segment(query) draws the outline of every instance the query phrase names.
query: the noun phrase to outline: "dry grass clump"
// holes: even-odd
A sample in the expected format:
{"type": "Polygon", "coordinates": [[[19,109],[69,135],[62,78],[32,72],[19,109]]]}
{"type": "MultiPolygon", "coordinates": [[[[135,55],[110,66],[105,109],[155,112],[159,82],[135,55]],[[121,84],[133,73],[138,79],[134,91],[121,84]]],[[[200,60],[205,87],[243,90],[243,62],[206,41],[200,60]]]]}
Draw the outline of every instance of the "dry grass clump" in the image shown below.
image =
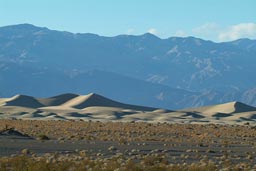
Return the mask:
{"type": "Polygon", "coordinates": [[[40,140],[49,140],[50,139],[47,135],[43,134],[39,134],[41,135],[38,135],[37,139],[40,140]]]}
{"type": "Polygon", "coordinates": [[[60,171],[68,170],[72,168],[76,168],[76,163],[67,161],[60,162],[56,163],[52,162],[48,162],[47,159],[43,158],[38,160],[24,156],[18,156],[18,157],[3,159],[1,159],[0,166],[0,171],[8,171],[12,170],[17,171],[60,171]]]}
{"type": "Polygon", "coordinates": [[[170,164],[164,160],[163,156],[148,156],[141,160],[125,159],[122,156],[103,159],[99,158],[95,159],[91,159],[87,157],[80,158],[73,155],[71,160],[69,155],[68,157],[62,156],[50,156],[32,157],[23,155],[10,158],[0,158],[0,171],[7,171],[11,170],[20,171],[62,171],[66,170],[71,171],[130,171],[202,171],[229,170],[251,170],[256,169],[242,163],[234,165],[220,166],[215,163],[211,161],[194,163],[190,164],[170,164]]]}

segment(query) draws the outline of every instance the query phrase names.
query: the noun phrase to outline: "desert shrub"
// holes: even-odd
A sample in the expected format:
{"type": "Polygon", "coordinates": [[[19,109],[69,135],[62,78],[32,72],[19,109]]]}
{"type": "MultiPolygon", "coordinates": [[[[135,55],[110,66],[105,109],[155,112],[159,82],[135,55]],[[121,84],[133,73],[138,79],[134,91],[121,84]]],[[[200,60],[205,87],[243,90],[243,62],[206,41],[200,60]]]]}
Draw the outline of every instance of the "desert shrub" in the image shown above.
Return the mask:
{"type": "Polygon", "coordinates": [[[187,164],[166,164],[161,162],[156,157],[157,162],[153,162],[153,158],[146,158],[144,162],[137,162],[130,159],[122,160],[119,158],[105,159],[107,160],[85,158],[81,161],[72,160],[72,158],[65,158],[61,160],[55,161],[49,161],[47,157],[35,158],[28,156],[17,156],[10,158],[6,159],[4,158],[0,158],[0,171],[83,171],[87,170],[96,171],[111,171],[115,170],[124,171],[213,171],[218,170],[225,169],[229,168],[229,170],[241,170],[242,167],[244,171],[245,170],[254,170],[251,166],[244,164],[240,164],[224,166],[219,166],[218,169],[216,164],[212,162],[201,163],[201,162],[197,163],[187,164]]]}
{"type": "Polygon", "coordinates": [[[141,164],[140,166],[137,162],[136,164],[133,160],[127,160],[126,164],[124,166],[124,171],[143,171],[142,166],[141,168],[141,164]]]}
{"type": "Polygon", "coordinates": [[[164,164],[167,165],[168,163],[168,162],[165,158],[164,156],[156,155],[149,155],[151,156],[146,156],[142,162],[141,163],[148,166],[152,166],[162,163],[160,164],[164,164]]]}
{"type": "Polygon", "coordinates": [[[16,157],[12,159],[11,159],[10,163],[7,164],[12,166],[11,167],[14,169],[12,170],[19,171],[23,171],[28,170],[29,161],[27,157],[23,156],[18,156],[20,157],[16,157]]]}
{"type": "Polygon", "coordinates": [[[196,164],[194,163],[188,166],[188,170],[191,171],[207,171],[205,170],[210,171],[216,171],[217,169],[216,165],[214,163],[210,162],[206,163],[203,164],[201,163],[196,164]]]}
{"type": "Polygon", "coordinates": [[[40,134],[39,136],[38,134],[38,139],[41,140],[49,140],[50,138],[44,134],[40,134]]]}

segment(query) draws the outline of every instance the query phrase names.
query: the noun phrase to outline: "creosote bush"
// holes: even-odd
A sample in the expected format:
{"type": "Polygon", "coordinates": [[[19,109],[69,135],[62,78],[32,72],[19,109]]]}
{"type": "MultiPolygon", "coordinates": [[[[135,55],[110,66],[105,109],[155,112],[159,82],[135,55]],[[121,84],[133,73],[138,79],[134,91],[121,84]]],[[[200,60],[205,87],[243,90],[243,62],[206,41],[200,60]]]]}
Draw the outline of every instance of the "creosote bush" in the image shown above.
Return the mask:
{"type": "Polygon", "coordinates": [[[38,134],[38,139],[41,140],[49,140],[50,138],[44,134],[40,134],[39,136],[38,134]]]}
{"type": "Polygon", "coordinates": [[[59,156],[56,160],[49,161],[47,158],[43,157],[34,158],[29,156],[22,155],[10,158],[0,158],[0,171],[53,171],[88,171],[86,170],[95,171],[156,171],[214,171],[222,169],[225,170],[252,170],[253,168],[242,164],[232,165],[224,166],[226,167],[221,166],[217,167],[217,164],[210,161],[208,162],[201,162],[189,164],[171,164],[164,162],[162,157],[146,158],[140,162],[130,159],[125,160],[122,158],[96,159],[84,158],[82,160],[78,161],[59,156]]]}

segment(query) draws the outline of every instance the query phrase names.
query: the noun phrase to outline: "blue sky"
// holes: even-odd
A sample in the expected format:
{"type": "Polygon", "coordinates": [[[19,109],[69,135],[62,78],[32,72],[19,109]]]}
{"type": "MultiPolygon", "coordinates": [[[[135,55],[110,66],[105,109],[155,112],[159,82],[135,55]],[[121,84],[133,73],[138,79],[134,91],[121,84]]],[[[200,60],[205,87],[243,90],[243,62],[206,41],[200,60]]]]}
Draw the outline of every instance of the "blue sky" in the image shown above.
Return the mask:
{"type": "Polygon", "coordinates": [[[29,23],[34,25],[47,27],[51,29],[68,31],[76,33],[94,33],[106,36],[113,36],[121,34],[132,34],[137,35],[149,32],[163,38],[175,36],[192,36],[215,41],[228,41],[240,38],[247,38],[256,39],[256,0],[72,0],[0,0],[0,26],[10,25],[24,23],[29,23]]]}

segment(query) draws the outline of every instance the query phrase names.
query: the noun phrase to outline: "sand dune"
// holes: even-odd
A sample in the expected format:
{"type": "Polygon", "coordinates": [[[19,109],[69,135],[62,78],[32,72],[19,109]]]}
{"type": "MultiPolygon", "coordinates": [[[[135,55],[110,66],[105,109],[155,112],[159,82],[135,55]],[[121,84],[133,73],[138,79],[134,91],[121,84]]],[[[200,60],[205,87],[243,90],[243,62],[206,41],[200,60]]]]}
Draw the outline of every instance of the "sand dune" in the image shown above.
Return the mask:
{"type": "Polygon", "coordinates": [[[37,98],[38,101],[45,106],[57,106],[62,104],[80,95],[69,93],[66,94],[64,94],[57,96],[46,98],[37,98]]]}
{"type": "Polygon", "coordinates": [[[246,112],[251,111],[256,111],[256,108],[251,106],[249,106],[240,102],[236,102],[237,101],[228,103],[222,104],[220,104],[212,106],[208,106],[197,108],[184,110],[187,111],[199,113],[203,113],[205,115],[212,116],[216,114],[230,114],[246,112]]]}
{"type": "Polygon", "coordinates": [[[3,99],[0,101],[2,106],[20,106],[24,107],[33,108],[43,107],[44,105],[39,102],[36,98],[30,96],[22,95],[17,95],[10,98],[7,98],[3,99]]]}
{"type": "Polygon", "coordinates": [[[92,93],[87,95],[67,94],[46,98],[36,98],[29,96],[19,95],[9,98],[0,98],[0,118],[5,119],[16,119],[61,120],[78,120],[117,121],[122,121],[126,122],[131,121],[156,122],[185,123],[201,123],[230,124],[244,124],[248,122],[251,124],[256,124],[256,108],[239,102],[232,102],[228,103],[202,107],[175,111],[133,105],[121,103],[107,98],[97,94],[92,93]]]}
{"type": "Polygon", "coordinates": [[[155,110],[155,108],[145,107],[132,105],[120,103],[104,97],[100,95],[92,93],[90,93],[90,94],[82,96],[82,95],[76,97],[72,99],[61,105],[61,106],[66,107],[70,107],[79,109],[83,109],[87,107],[95,106],[114,107],[128,109],[140,110],[144,110],[148,111],[155,110]]]}

